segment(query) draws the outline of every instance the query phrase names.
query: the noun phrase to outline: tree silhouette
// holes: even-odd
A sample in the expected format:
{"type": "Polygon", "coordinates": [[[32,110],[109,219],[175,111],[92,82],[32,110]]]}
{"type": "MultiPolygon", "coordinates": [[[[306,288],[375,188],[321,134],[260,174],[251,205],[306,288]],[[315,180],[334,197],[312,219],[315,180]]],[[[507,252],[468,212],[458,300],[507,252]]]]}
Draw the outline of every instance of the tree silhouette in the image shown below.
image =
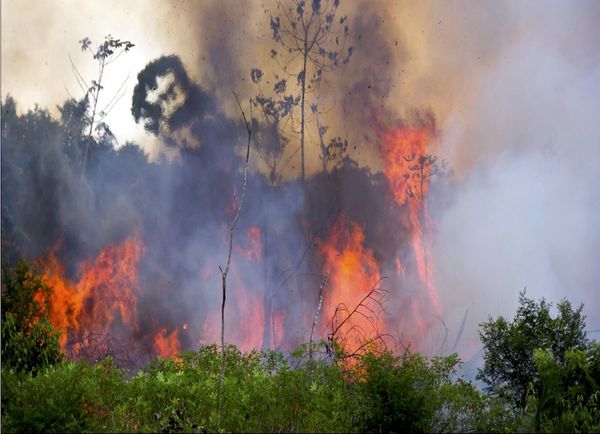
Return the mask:
{"type": "Polygon", "coordinates": [[[98,72],[97,77],[89,82],[85,79],[71,60],[72,69],[78,83],[85,95],[84,99],[88,106],[88,112],[85,117],[85,122],[88,129],[85,151],[81,165],[81,176],[82,180],[85,173],[88,157],[90,145],[94,129],[108,131],[108,127],[101,121],[112,109],[118,100],[122,97],[126,80],[125,79],[117,91],[104,107],[100,108],[99,105],[100,93],[104,89],[103,82],[105,68],[119,58],[125,52],[127,52],[136,45],[128,41],[123,41],[113,38],[110,34],[105,37],[104,42],[98,45],[95,51],[91,48],[92,42],[87,36],[79,41],[82,51],[90,53],[97,64],[98,72]]]}
{"type": "MultiPolygon", "coordinates": [[[[257,105],[261,106],[266,119],[276,128],[281,128],[284,119],[289,119],[295,106],[300,105],[300,128],[301,180],[305,179],[306,104],[308,94],[314,94],[317,100],[323,75],[349,62],[353,48],[346,46],[349,38],[349,27],[346,16],[337,17],[340,0],[326,1],[312,0],[308,8],[305,0],[296,0],[292,6],[284,6],[281,2],[277,3],[276,14],[270,16],[270,26],[273,40],[282,50],[271,49],[271,58],[279,65],[283,75],[275,74],[274,95],[266,97],[262,90],[255,100],[257,105]],[[286,90],[292,86],[292,91],[287,95],[286,90]]],[[[253,82],[260,83],[264,74],[261,69],[255,68],[250,72],[253,82]]],[[[315,102],[311,107],[314,113],[318,110],[318,106],[315,102]]],[[[321,126],[319,132],[321,137],[321,126]]]]}

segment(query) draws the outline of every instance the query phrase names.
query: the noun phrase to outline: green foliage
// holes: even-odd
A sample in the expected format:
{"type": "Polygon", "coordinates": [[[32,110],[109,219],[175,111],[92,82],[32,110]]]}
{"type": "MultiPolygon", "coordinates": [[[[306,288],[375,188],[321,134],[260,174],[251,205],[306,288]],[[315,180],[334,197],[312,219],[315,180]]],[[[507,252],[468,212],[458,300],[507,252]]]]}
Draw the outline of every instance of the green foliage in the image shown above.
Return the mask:
{"type": "Polygon", "coordinates": [[[540,380],[540,386],[538,391],[531,387],[527,402],[527,411],[522,418],[521,426],[524,430],[540,432],[600,432],[600,344],[593,341],[586,350],[566,350],[564,357],[564,365],[555,359],[549,351],[541,349],[534,350],[534,361],[540,380]]]}
{"type": "Polygon", "coordinates": [[[563,369],[566,365],[566,350],[585,350],[588,344],[585,333],[585,317],[582,313],[583,305],[574,310],[569,301],[563,300],[557,305],[558,315],[553,318],[550,312],[551,305],[542,299],[539,303],[527,298],[524,292],[519,297],[520,304],[514,319],[510,322],[500,316],[495,320],[490,317],[488,321],[481,324],[480,338],[484,346],[484,368],[479,370],[478,377],[489,385],[489,390],[496,395],[507,399],[518,408],[524,408],[530,382],[538,391],[540,379],[534,360],[534,349],[540,348],[548,351],[563,369]]]}
{"type": "Polygon", "coordinates": [[[471,383],[456,376],[460,361],[456,355],[430,358],[408,351],[399,357],[385,351],[368,352],[351,359],[334,357],[323,350],[324,342],[316,345],[316,357],[309,357],[307,344],[288,355],[274,351],[242,353],[232,345],[226,348],[226,374],[221,389],[219,383],[221,363],[220,347],[213,345],[166,360],[158,359],[132,377],[117,368],[110,358],[92,366],[86,362],[61,363],[57,335],[47,321],[47,287],[29,264],[22,262],[12,269],[3,268],[2,317],[2,427],[7,432],[37,431],[52,432],[134,432],[337,432],[455,432],[488,431],[584,432],[600,430],[600,344],[585,339],[581,309],[573,310],[565,300],[558,307],[559,315],[552,319],[547,302],[536,303],[521,296],[521,305],[512,324],[501,318],[484,324],[482,335],[487,341],[484,374],[507,374],[506,381],[496,384],[490,394],[484,394],[471,383]],[[532,371],[528,373],[523,407],[515,405],[522,377],[509,377],[516,369],[514,357],[527,368],[526,352],[534,344],[539,345],[531,349],[532,371]]]}
{"type": "Polygon", "coordinates": [[[86,362],[60,364],[46,369],[37,376],[19,376],[3,367],[2,371],[3,397],[2,427],[4,432],[78,432],[117,431],[119,427],[114,424],[115,420],[111,413],[113,406],[119,406],[123,384],[123,374],[115,368],[110,360],[106,360],[92,367],[86,362]]]}
{"type": "Polygon", "coordinates": [[[2,361],[3,367],[11,368],[19,372],[30,372],[35,374],[41,369],[61,361],[62,357],[58,340],[59,334],[48,321],[48,297],[50,289],[43,281],[33,266],[24,261],[20,261],[14,268],[2,267],[2,325],[1,329],[2,345],[2,361]]]}
{"type": "Polygon", "coordinates": [[[422,357],[412,354],[406,354],[401,360],[394,357],[388,352],[379,357],[369,354],[363,358],[363,364],[365,381],[363,385],[367,404],[363,409],[363,423],[362,430],[384,432],[394,431],[409,432],[424,432],[428,423],[433,417],[435,404],[431,401],[427,401],[427,396],[430,391],[430,380],[427,376],[426,362],[422,357]]]}
{"type": "Polygon", "coordinates": [[[444,357],[435,357],[430,360],[419,354],[406,352],[402,357],[395,357],[388,352],[381,355],[367,354],[362,358],[359,369],[364,381],[358,383],[363,392],[360,421],[360,430],[372,432],[460,432],[492,429],[496,431],[510,431],[510,415],[507,408],[502,402],[485,396],[470,383],[462,379],[454,378],[460,361],[456,355],[444,357]]]}
{"type": "Polygon", "coordinates": [[[389,353],[363,355],[349,366],[333,363],[328,359],[309,360],[304,352],[287,357],[275,351],[242,353],[232,346],[227,347],[226,358],[227,365],[221,398],[219,394],[220,352],[216,344],[182,354],[175,360],[158,360],[129,378],[108,359],[92,367],[87,363],[66,363],[44,369],[38,376],[19,376],[13,371],[3,369],[3,428],[8,432],[24,431],[197,432],[229,431],[244,432],[343,432],[404,430],[416,432],[431,431],[465,431],[490,427],[498,431],[504,426],[503,413],[470,383],[452,378],[459,362],[456,356],[428,360],[417,353],[396,357],[389,353]]]}
{"type": "Polygon", "coordinates": [[[218,381],[220,370],[220,351],[215,345],[204,347],[197,351],[181,354],[181,361],[162,360],[140,373],[129,382],[127,390],[127,408],[123,412],[124,430],[135,430],[142,426],[144,430],[157,432],[202,430],[247,431],[253,432],[270,431],[348,431],[351,427],[348,393],[340,368],[321,362],[313,362],[293,370],[280,352],[251,352],[243,355],[234,347],[228,346],[226,356],[226,374],[223,385],[220,418],[218,381]]]}

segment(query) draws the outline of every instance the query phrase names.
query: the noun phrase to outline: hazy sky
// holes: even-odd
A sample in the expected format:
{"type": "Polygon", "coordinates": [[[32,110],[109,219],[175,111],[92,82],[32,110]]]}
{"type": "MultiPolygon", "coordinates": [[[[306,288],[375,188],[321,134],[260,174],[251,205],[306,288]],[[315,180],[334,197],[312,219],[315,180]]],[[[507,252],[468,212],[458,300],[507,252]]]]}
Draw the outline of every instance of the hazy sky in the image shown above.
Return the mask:
{"type": "MultiPolygon", "coordinates": [[[[586,304],[591,328],[600,328],[600,171],[600,2],[481,1],[377,2],[347,1],[341,6],[351,19],[356,54],[347,69],[331,81],[331,105],[341,108],[328,119],[332,128],[359,139],[368,127],[359,113],[364,106],[380,104],[400,118],[412,109],[434,111],[440,132],[436,152],[447,159],[459,178],[453,200],[438,210],[439,225],[434,254],[439,289],[447,307],[448,324],[456,324],[469,307],[471,331],[489,313],[510,314],[516,305],[518,291],[527,285],[529,294],[557,300],[564,296],[586,304]],[[343,89],[372,81],[375,91],[361,93],[353,100],[332,89],[343,89]]],[[[107,34],[136,43],[136,47],[112,65],[106,80],[108,95],[129,75],[126,93],[106,120],[122,143],[134,139],[154,156],[162,146],[134,123],[129,110],[137,73],[149,61],[163,54],[179,54],[193,78],[219,96],[226,112],[230,109],[230,89],[235,88],[245,97],[252,95],[248,77],[250,68],[266,61],[270,42],[266,11],[273,2],[245,1],[186,1],[146,0],[66,1],[2,0],[2,96],[14,95],[22,111],[36,103],[51,110],[70,95],[81,96],[72,72],[69,56],[86,77],[93,76],[93,62],[77,45],[85,35],[97,43],[107,34]]],[[[359,158],[376,166],[374,156],[366,149],[359,158]]]]}

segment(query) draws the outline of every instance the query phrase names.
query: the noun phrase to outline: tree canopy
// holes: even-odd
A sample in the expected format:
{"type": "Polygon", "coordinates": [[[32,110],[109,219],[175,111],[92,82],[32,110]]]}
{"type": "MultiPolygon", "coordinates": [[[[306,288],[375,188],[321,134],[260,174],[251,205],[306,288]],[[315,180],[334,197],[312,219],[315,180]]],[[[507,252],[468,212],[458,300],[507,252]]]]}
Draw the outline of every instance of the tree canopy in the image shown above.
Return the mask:
{"type": "Polygon", "coordinates": [[[566,365],[566,350],[585,350],[588,346],[585,330],[585,317],[582,312],[583,304],[574,309],[568,300],[562,300],[557,306],[558,315],[553,317],[551,311],[552,305],[543,299],[538,302],[526,297],[525,290],[519,295],[519,306],[513,320],[509,321],[501,316],[495,319],[489,318],[487,322],[481,324],[480,337],[484,347],[484,367],[479,370],[478,377],[489,385],[488,390],[509,400],[519,407],[524,406],[531,381],[537,386],[540,380],[536,370],[534,355],[536,349],[546,350],[562,368],[566,365]]]}

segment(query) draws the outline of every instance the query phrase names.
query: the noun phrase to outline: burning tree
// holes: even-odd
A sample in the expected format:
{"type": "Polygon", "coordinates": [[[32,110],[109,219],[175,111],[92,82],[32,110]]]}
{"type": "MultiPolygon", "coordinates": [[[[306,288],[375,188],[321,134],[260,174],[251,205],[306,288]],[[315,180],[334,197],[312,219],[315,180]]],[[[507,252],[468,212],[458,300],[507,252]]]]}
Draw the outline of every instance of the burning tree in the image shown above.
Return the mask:
{"type": "MultiPolygon", "coordinates": [[[[432,229],[433,225],[428,213],[427,204],[431,178],[444,173],[445,163],[440,167],[437,157],[429,153],[428,146],[435,136],[435,123],[432,116],[428,115],[417,119],[414,126],[402,125],[380,133],[380,153],[386,178],[396,204],[405,210],[402,215],[404,222],[410,233],[410,240],[419,279],[425,291],[426,299],[415,301],[413,309],[419,312],[419,328],[422,332],[428,327],[422,317],[422,309],[433,309],[434,316],[439,316],[442,307],[433,280],[433,271],[430,256],[432,229]]],[[[405,272],[404,266],[399,259],[397,265],[400,275],[405,272]]]]}
{"type": "Polygon", "coordinates": [[[329,284],[329,291],[323,295],[324,315],[321,326],[331,329],[327,337],[329,342],[340,347],[346,357],[354,357],[372,344],[379,343],[385,346],[384,335],[381,331],[383,326],[384,296],[387,292],[381,285],[380,268],[372,250],[364,245],[364,230],[359,224],[349,220],[343,213],[337,220],[327,237],[316,241],[318,255],[329,284]]]}

